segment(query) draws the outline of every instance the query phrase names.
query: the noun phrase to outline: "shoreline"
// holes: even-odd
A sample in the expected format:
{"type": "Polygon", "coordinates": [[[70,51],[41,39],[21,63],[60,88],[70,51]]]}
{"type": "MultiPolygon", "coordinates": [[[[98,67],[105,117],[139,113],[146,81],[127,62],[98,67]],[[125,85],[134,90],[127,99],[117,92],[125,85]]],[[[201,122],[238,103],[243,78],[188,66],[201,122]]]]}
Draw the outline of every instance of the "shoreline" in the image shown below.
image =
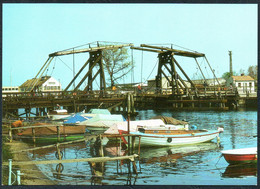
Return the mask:
{"type": "MultiPolygon", "coordinates": [[[[23,175],[21,175],[21,185],[57,185],[57,182],[51,180],[43,173],[41,171],[37,166],[32,164],[33,165],[19,165],[20,170],[23,175]]],[[[32,161],[26,152],[20,153],[12,153],[13,151],[24,150],[22,149],[27,149],[29,148],[28,144],[25,143],[21,141],[16,141],[14,139],[12,143],[6,142],[5,144],[10,147],[10,150],[12,154],[13,154],[13,161],[32,161]]]]}

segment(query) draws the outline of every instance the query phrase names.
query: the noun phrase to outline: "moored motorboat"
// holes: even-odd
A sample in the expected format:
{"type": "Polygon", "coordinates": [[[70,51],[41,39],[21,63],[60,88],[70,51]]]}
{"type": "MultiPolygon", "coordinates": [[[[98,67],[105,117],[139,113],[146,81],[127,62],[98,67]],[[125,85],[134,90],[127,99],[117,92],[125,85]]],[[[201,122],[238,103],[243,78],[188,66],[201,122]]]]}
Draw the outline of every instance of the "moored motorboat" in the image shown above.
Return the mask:
{"type": "Polygon", "coordinates": [[[67,140],[74,140],[79,139],[84,137],[85,130],[85,126],[83,125],[77,126],[57,125],[56,127],[49,123],[36,123],[31,126],[39,126],[34,128],[34,133],[32,132],[32,128],[27,128],[22,131],[16,134],[21,138],[26,139],[32,139],[33,136],[35,136],[37,142],[47,142],[56,141],[58,140],[57,136],[59,131],[60,135],[60,141],[67,140]],[[59,130],[58,132],[58,128],[59,126],[59,130]]]}
{"type": "Polygon", "coordinates": [[[56,110],[53,110],[47,113],[47,117],[52,120],[58,120],[66,118],[70,116],[71,116],[66,109],[60,109],[56,110]]]}
{"type": "Polygon", "coordinates": [[[257,163],[257,147],[254,147],[250,148],[245,148],[237,149],[227,150],[221,151],[221,152],[225,159],[229,164],[233,164],[250,163],[257,163]]]}
{"type": "Polygon", "coordinates": [[[103,133],[108,129],[114,124],[120,122],[124,122],[125,120],[123,116],[122,115],[110,114],[112,115],[104,114],[96,114],[93,118],[86,120],[76,124],[77,125],[82,125],[86,126],[86,129],[92,133],[95,134],[99,134],[103,133]]]}

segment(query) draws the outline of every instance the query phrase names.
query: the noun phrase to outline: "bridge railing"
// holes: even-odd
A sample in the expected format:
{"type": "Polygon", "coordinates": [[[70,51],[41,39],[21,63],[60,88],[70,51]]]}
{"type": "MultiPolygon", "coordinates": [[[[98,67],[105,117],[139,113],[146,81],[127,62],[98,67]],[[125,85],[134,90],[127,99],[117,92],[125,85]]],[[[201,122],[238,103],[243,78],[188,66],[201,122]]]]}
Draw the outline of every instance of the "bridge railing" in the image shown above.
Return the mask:
{"type": "MultiPolygon", "coordinates": [[[[125,97],[125,95],[129,93],[142,95],[142,94],[146,95],[153,94],[158,94],[159,90],[161,95],[168,95],[172,94],[172,89],[170,88],[164,88],[160,90],[155,87],[142,87],[140,91],[138,88],[132,88],[123,90],[121,89],[101,91],[97,90],[93,91],[58,91],[44,92],[45,91],[38,92],[20,92],[6,93],[2,93],[2,97],[3,101],[10,99],[19,98],[24,99],[28,98],[29,99],[35,98],[36,99],[50,99],[55,98],[59,99],[76,98],[111,98],[116,98],[125,97]]],[[[180,94],[185,95],[192,94],[190,95],[197,94],[201,95],[206,94],[217,94],[215,93],[228,94],[233,95],[237,93],[236,89],[231,90],[231,89],[224,87],[199,87],[195,90],[189,89],[188,90],[184,90],[180,89],[180,94]]]]}

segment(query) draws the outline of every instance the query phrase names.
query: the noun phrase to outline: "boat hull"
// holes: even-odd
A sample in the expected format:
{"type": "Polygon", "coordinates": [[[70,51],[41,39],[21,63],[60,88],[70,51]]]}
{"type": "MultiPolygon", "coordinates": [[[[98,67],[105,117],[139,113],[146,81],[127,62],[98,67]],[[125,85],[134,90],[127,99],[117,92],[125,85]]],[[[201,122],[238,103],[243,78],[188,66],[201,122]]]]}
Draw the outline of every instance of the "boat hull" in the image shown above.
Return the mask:
{"type": "MultiPolygon", "coordinates": [[[[141,134],[138,132],[134,132],[130,134],[134,134],[141,135],[141,146],[176,146],[185,145],[196,144],[210,141],[219,136],[219,132],[207,132],[203,134],[197,134],[189,136],[184,136],[178,135],[180,136],[168,135],[157,135],[141,134]]],[[[139,143],[139,140],[136,140],[136,143],[139,143]]]]}
{"type": "Polygon", "coordinates": [[[97,134],[102,134],[110,127],[98,127],[90,126],[86,126],[86,130],[90,131],[90,133],[97,134]]]}
{"type": "MultiPolygon", "coordinates": [[[[85,138],[83,134],[80,135],[69,135],[65,137],[63,136],[60,137],[60,140],[58,140],[57,135],[51,135],[47,136],[37,137],[35,142],[38,143],[44,144],[60,142],[65,142],[77,140],[85,138]]],[[[32,137],[26,137],[28,138],[23,138],[21,139],[27,142],[33,142],[33,138],[32,137]]]]}
{"type": "Polygon", "coordinates": [[[244,148],[246,149],[230,150],[222,151],[222,153],[226,161],[230,164],[238,164],[257,163],[257,148],[244,148]]]}

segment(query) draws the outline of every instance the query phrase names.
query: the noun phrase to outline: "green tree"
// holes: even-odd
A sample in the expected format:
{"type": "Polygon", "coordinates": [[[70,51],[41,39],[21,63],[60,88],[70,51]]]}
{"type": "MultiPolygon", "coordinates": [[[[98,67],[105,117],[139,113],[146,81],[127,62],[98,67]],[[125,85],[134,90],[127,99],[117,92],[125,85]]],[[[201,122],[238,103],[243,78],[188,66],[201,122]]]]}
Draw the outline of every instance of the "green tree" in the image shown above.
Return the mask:
{"type": "MultiPolygon", "coordinates": [[[[224,74],[223,72],[222,79],[223,77],[226,81],[229,77],[230,79],[230,72],[225,72],[224,74]]],[[[238,74],[235,72],[233,72],[233,76],[236,76],[238,74]]]]}
{"type": "Polygon", "coordinates": [[[130,72],[132,63],[129,59],[128,50],[127,48],[116,48],[118,49],[104,50],[103,53],[103,62],[104,68],[107,73],[109,77],[109,80],[111,87],[113,86],[115,82],[121,79],[130,72]]]}
{"type": "Polygon", "coordinates": [[[249,66],[247,74],[253,78],[253,79],[257,80],[258,66],[257,65],[255,66],[249,66]]]}

